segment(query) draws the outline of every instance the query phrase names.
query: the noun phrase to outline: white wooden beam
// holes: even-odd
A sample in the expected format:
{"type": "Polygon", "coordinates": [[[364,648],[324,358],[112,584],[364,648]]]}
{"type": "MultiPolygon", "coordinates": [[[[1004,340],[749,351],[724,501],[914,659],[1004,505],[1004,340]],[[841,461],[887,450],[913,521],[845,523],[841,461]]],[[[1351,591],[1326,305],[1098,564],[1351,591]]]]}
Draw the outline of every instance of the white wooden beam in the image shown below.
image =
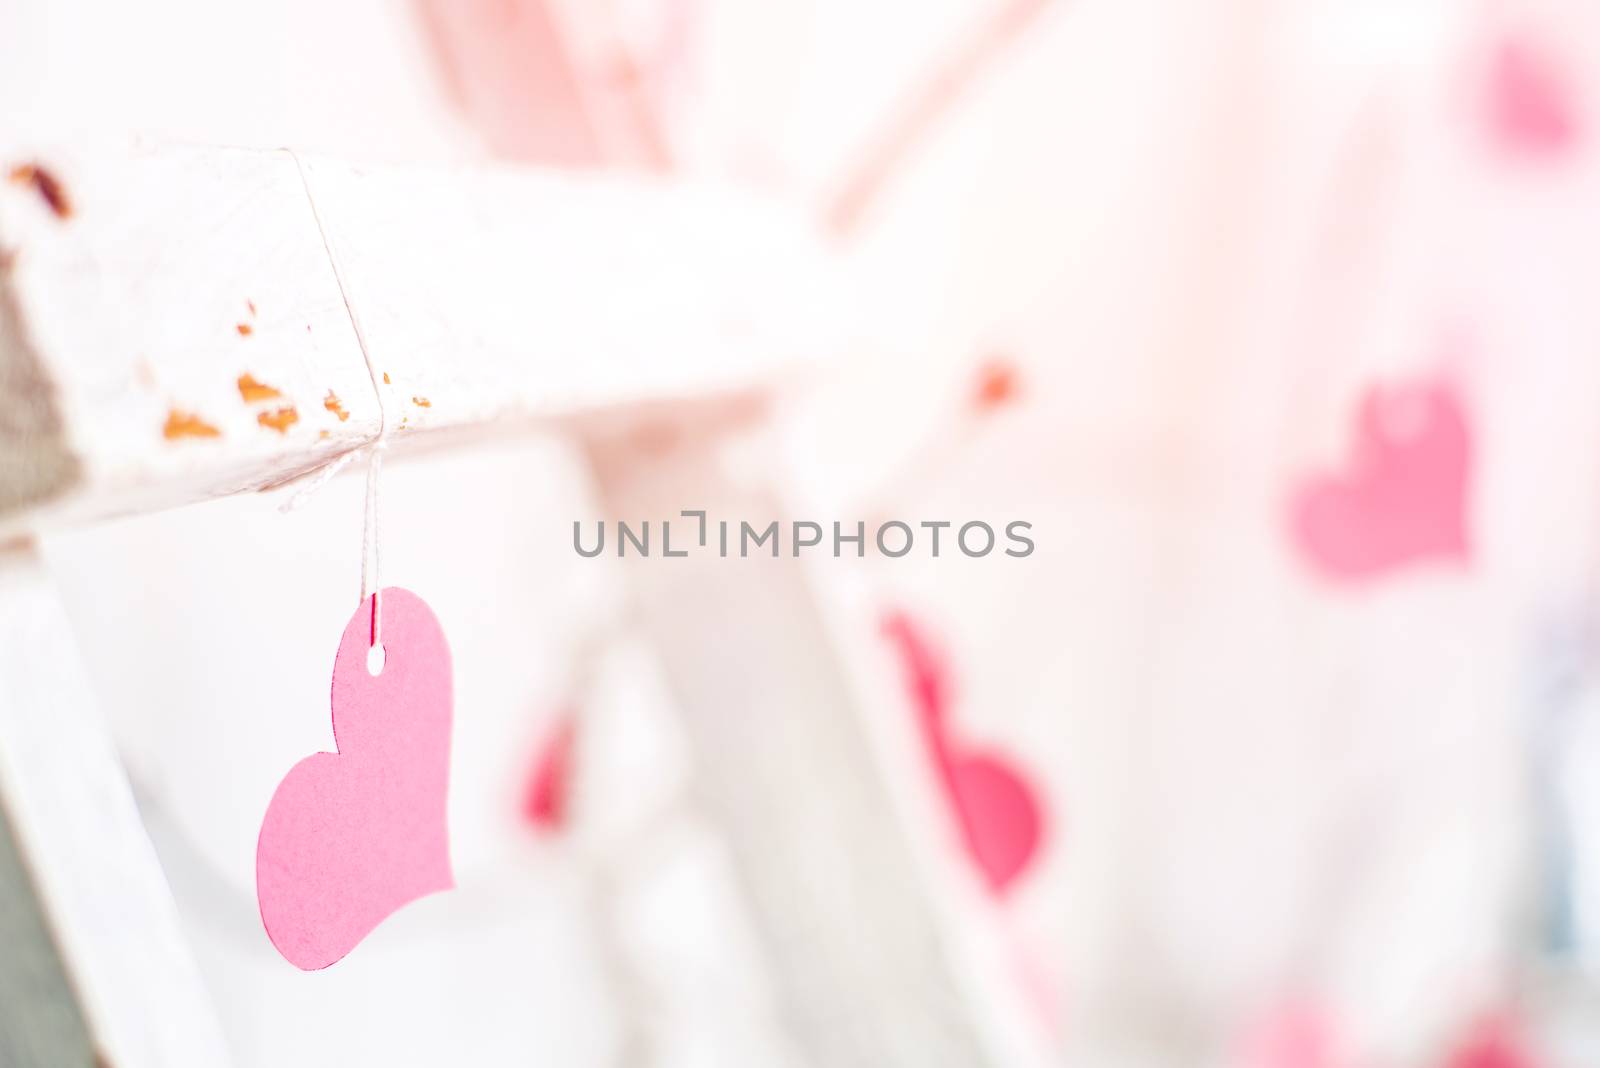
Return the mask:
{"type": "MultiPolygon", "coordinates": [[[[0,954],[0,991],[51,977],[49,962],[37,963],[42,946],[54,946],[79,1006],[75,1014],[45,990],[29,990],[58,1021],[48,1032],[32,1040],[21,1065],[69,1064],[87,1045],[97,1052],[98,1062],[123,1068],[183,1068],[230,1063],[219,1024],[183,934],[177,910],[104,723],[95,706],[65,612],[35,553],[25,545],[0,550],[0,753],[0,814],[15,840],[43,928],[29,932],[16,957],[0,954]],[[34,978],[12,973],[26,963],[32,946],[34,978]]],[[[40,1020],[7,1021],[10,1014],[28,1011],[27,1000],[8,1000],[0,1009],[0,1029],[25,1032],[39,1028],[40,1020]]]]}
{"type": "Polygon", "coordinates": [[[659,180],[514,169],[361,168],[279,152],[162,147],[91,153],[15,148],[0,156],[10,180],[0,181],[0,534],[67,519],[147,509],[282,483],[378,436],[381,414],[355,325],[376,367],[389,376],[390,430],[398,443],[429,432],[568,420],[633,404],[744,390],[825,344],[821,333],[832,324],[823,255],[808,221],[727,189],[685,187],[659,180]]]}
{"type": "MultiPolygon", "coordinates": [[[[713,548],[661,567],[645,560],[629,560],[629,586],[639,623],[658,651],[677,700],[696,772],[695,797],[719,830],[745,890],[772,978],[781,1026],[804,1064],[850,1066],[913,1064],[923,1068],[976,1068],[1001,1063],[992,1024],[964,994],[956,958],[941,932],[942,920],[884,784],[800,559],[789,557],[719,560],[713,548]]],[[[715,461],[721,442],[715,426],[659,452],[612,440],[586,444],[603,513],[616,516],[671,515],[688,501],[716,516],[760,522],[785,514],[771,489],[732,477],[715,461]]]]}
{"type": "Polygon", "coordinates": [[[87,1028],[33,882],[17,846],[4,807],[0,805],[0,943],[6,950],[0,957],[0,1063],[11,1068],[65,1064],[86,1065],[94,1063],[94,1041],[87,1028]]]}
{"type": "Polygon", "coordinates": [[[377,425],[374,397],[294,162],[280,153],[172,149],[92,155],[12,152],[3,167],[44,166],[64,192],[71,213],[60,215],[29,181],[0,183],[0,518],[54,500],[92,514],[152,507],[250,487],[360,444],[377,425]],[[283,394],[272,410],[293,405],[302,420],[282,433],[257,422],[266,403],[244,404],[237,380],[246,373],[283,394]],[[350,406],[351,418],[342,424],[320,405],[330,388],[350,406]]]}

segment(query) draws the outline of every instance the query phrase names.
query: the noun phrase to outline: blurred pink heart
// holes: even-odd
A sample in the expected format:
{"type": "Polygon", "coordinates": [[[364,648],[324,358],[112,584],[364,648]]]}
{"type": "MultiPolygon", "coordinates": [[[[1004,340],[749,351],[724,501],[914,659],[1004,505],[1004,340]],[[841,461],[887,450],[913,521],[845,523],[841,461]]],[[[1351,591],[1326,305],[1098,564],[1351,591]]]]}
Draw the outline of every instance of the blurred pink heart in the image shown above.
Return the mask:
{"type": "Polygon", "coordinates": [[[347,625],[336,654],[331,695],[336,753],[318,752],[298,762],[278,786],[265,815],[257,844],[257,890],[261,916],[271,942],[289,962],[305,970],[325,968],[342,958],[391,913],[422,896],[453,887],[446,822],[452,695],[450,654],[440,625],[423,600],[406,590],[392,587],[381,592],[383,665],[379,675],[368,672],[372,612],[365,602],[347,625]]]}
{"type": "Polygon", "coordinates": [[[1510,1019],[1491,1018],[1480,1022],[1464,1043],[1452,1053],[1445,1063],[1445,1068],[1535,1068],[1536,1062],[1518,1036],[1518,1029],[1510,1019]]]}
{"type": "Polygon", "coordinates": [[[1443,381],[1413,385],[1386,394],[1371,386],[1359,404],[1352,457],[1345,472],[1306,478],[1294,494],[1291,522],[1294,539],[1305,558],[1326,577],[1343,583],[1374,579],[1402,567],[1426,561],[1465,561],[1469,556],[1466,510],[1471,448],[1469,424],[1452,387],[1443,381]]]}
{"type": "Polygon", "coordinates": [[[1023,871],[1034,854],[1039,838],[1038,806],[1021,775],[1000,756],[978,752],[966,752],[946,742],[943,763],[947,786],[962,822],[969,849],[992,890],[1002,893],[1023,871]]]}
{"type": "Polygon", "coordinates": [[[527,822],[542,831],[553,832],[563,829],[567,821],[576,733],[575,717],[571,711],[566,711],[561,714],[554,729],[538,748],[524,790],[522,813],[527,822]]]}
{"type": "Polygon", "coordinates": [[[1292,1001],[1278,1007],[1251,1025],[1243,1034],[1240,1049],[1235,1059],[1240,1068],[1339,1068],[1347,1063],[1338,1050],[1333,1022],[1325,1012],[1312,1002],[1292,1001]]]}
{"type": "Polygon", "coordinates": [[[1491,76],[1491,121],[1498,140],[1507,151],[1520,155],[1550,155],[1560,152],[1576,140],[1578,126],[1573,98],[1553,58],[1522,40],[1511,39],[1502,43],[1491,76]]]}
{"type": "Polygon", "coordinates": [[[1034,791],[1020,771],[1000,755],[976,750],[949,737],[946,720],[947,686],[943,669],[909,618],[897,613],[887,617],[882,627],[886,636],[897,645],[906,667],[908,682],[919,713],[924,737],[950,802],[958,818],[968,852],[993,892],[1002,893],[1020,876],[1036,852],[1041,836],[1040,808],[1034,791]]]}

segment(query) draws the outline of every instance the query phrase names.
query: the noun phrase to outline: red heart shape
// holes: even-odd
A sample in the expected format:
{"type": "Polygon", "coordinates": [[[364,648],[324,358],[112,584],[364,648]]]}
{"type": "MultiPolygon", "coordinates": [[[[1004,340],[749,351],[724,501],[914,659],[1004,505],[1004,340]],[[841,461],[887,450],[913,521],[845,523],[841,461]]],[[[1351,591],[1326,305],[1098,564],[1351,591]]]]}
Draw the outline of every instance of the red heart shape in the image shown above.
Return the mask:
{"type": "Polygon", "coordinates": [[[946,775],[948,788],[962,822],[969,851],[992,891],[1002,893],[1023,872],[1035,852],[1040,836],[1040,822],[1037,804],[1023,778],[998,755],[956,750],[947,755],[946,775]]]}
{"type": "Polygon", "coordinates": [[[1577,140],[1578,124],[1573,96],[1555,58],[1523,40],[1509,39],[1503,42],[1496,57],[1491,80],[1491,121],[1493,130],[1503,148],[1509,153],[1529,157],[1546,157],[1558,155],[1577,140]]]}
{"type": "Polygon", "coordinates": [[[1537,1062],[1522,1042],[1513,1020],[1509,1018],[1487,1018],[1479,1022],[1463,1044],[1453,1052],[1446,1062],[1446,1068],[1533,1068],[1537,1062]]]}
{"type": "Polygon", "coordinates": [[[387,916],[418,897],[453,888],[446,819],[452,701],[450,652],[439,623],[423,600],[406,590],[391,587],[381,592],[383,667],[377,676],[367,670],[372,614],[365,602],[346,626],[336,657],[330,694],[337,753],[319,752],[299,761],[278,786],[263,820],[257,852],[257,891],[262,920],[272,942],[287,960],[305,970],[324,968],[342,958],[387,916]]]}
{"type": "Polygon", "coordinates": [[[525,787],[522,812],[527,822],[543,831],[559,831],[566,825],[570,798],[576,735],[575,715],[570,711],[563,713],[555,728],[538,750],[525,787]]]}
{"type": "Polygon", "coordinates": [[[1466,527],[1466,502],[1471,460],[1471,436],[1467,419],[1452,387],[1445,381],[1408,386],[1388,393],[1369,387],[1359,403],[1352,456],[1346,472],[1313,476],[1305,480],[1295,494],[1290,525],[1305,559],[1326,576],[1337,581],[1354,582],[1375,578],[1408,564],[1430,560],[1465,560],[1470,556],[1466,527]]]}
{"type": "Polygon", "coordinates": [[[949,801],[956,815],[970,856],[994,894],[1002,894],[1021,875],[1036,852],[1042,835],[1040,808],[1035,792],[1022,773],[1001,755],[979,750],[947,735],[946,712],[949,689],[944,668],[908,616],[893,613],[883,621],[883,634],[897,645],[906,668],[908,685],[919,713],[923,734],[949,801]]]}

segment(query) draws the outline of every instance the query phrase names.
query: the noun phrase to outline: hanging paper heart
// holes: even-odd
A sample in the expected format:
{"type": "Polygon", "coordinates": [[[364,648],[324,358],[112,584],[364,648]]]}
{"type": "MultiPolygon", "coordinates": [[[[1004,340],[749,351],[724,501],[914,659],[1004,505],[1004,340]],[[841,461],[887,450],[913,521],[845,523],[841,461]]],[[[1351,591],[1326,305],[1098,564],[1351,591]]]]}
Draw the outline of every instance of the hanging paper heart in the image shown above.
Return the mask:
{"type": "Polygon", "coordinates": [[[367,667],[373,620],[371,602],[364,602],[346,627],[336,655],[330,695],[337,753],[319,752],[299,761],[280,783],[264,816],[257,851],[257,895],[263,923],[273,944],[289,962],[307,971],[327,967],[343,957],[392,912],[424,895],[453,888],[446,820],[452,693],[450,654],[441,626],[424,601],[409,591],[393,587],[381,591],[383,665],[375,675],[367,667]]]}
{"type": "Polygon", "coordinates": [[[1291,528],[1299,548],[1309,563],[1330,580],[1349,584],[1375,579],[1409,564],[1439,560],[1464,561],[1471,557],[1467,529],[1467,500],[1471,463],[1471,428],[1452,384],[1442,381],[1415,383],[1389,392],[1370,387],[1359,402],[1352,455],[1344,472],[1313,475],[1298,486],[1292,503],[1291,528]]]}
{"type": "Polygon", "coordinates": [[[1455,1050],[1445,1062],[1444,1068],[1534,1068],[1539,1063],[1524,1046],[1513,1018],[1490,1018],[1480,1021],[1464,1043],[1455,1050]]]}
{"type": "Polygon", "coordinates": [[[1556,56],[1526,40],[1511,38],[1502,43],[1492,70],[1490,123],[1497,142],[1506,155],[1547,158],[1556,157],[1575,143],[1579,134],[1576,102],[1556,56]]]}
{"type": "Polygon", "coordinates": [[[538,749],[525,788],[522,813],[526,821],[542,831],[553,832],[562,830],[566,826],[570,799],[576,729],[575,719],[571,711],[563,714],[554,730],[538,749]]]}
{"type": "Polygon", "coordinates": [[[958,819],[968,852],[993,894],[1002,895],[1024,871],[1036,853],[1042,834],[1042,821],[1037,793],[1020,767],[1000,754],[979,750],[950,735],[947,714],[949,689],[946,671],[911,619],[902,613],[890,613],[881,625],[885,636],[898,647],[926,743],[945,790],[946,796],[958,819]]]}
{"type": "Polygon", "coordinates": [[[1335,1022],[1330,1013],[1313,1002],[1292,1000],[1273,1008],[1262,1017],[1250,1021],[1240,1037],[1240,1047],[1234,1059],[1241,1068],[1341,1068],[1349,1063],[1343,1049],[1335,1022]]]}

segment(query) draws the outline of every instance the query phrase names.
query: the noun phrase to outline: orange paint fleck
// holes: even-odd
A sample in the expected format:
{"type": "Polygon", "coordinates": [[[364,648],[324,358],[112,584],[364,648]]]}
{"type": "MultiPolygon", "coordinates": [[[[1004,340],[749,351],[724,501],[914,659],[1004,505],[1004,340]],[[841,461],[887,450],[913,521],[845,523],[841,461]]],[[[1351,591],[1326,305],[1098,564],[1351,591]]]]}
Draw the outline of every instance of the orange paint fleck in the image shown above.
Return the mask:
{"type": "Polygon", "coordinates": [[[202,438],[215,438],[221,436],[220,430],[193,414],[171,409],[168,414],[163,430],[163,437],[168,440],[193,437],[202,438]]]}
{"type": "Polygon", "coordinates": [[[281,433],[286,433],[289,426],[297,422],[299,418],[296,410],[292,405],[258,413],[257,418],[258,425],[271,428],[281,433]]]}
{"type": "Polygon", "coordinates": [[[386,385],[391,383],[390,377],[387,372],[383,372],[383,380],[386,385]]]}
{"type": "Polygon", "coordinates": [[[424,408],[431,408],[431,401],[425,397],[417,396],[413,396],[412,401],[416,406],[424,408]]]}
{"type": "Polygon", "coordinates": [[[974,405],[982,411],[997,408],[1015,400],[1019,392],[1019,378],[1015,366],[1003,359],[995,359],[984,365],[979,372],[973,397],[974,405]]]}
{"type": "Polygon", "coordinates": [[[236,324],[236,329],[239,335],[248,337],[253,333],[253,329],[249,324],[241,323],[236,324]]]}
{"type": "Polygon", "coordinates": [[[319,440],[327,440],[330,436],[330,432],[326,429],[322,429],[319,433],[319,440]]]}
{"type": "Polygon", "coordinates": [[[333,391],[329,390],[323,402],[325,409],[335,414],[341,422],[346,421],[349,417],[349,413],[343,408],[339,399],[333,391]]]}
{"type": "Polygon", "coordinates": [[[63,185],[51,172],[38,163],[29,163],[15,166],[8,176],[13,183],[33,186],[56,216],[62,219],[70,218],[73,213],[73,207],[63,185]]]}
{"type": "Polygon", "coordinates": [[[283,395],[275,388],[255,380],[251,374],[246,373],[239,376],[237,380],[237,386],[242,400],[247,403],[278,398],[283,395]]]}

